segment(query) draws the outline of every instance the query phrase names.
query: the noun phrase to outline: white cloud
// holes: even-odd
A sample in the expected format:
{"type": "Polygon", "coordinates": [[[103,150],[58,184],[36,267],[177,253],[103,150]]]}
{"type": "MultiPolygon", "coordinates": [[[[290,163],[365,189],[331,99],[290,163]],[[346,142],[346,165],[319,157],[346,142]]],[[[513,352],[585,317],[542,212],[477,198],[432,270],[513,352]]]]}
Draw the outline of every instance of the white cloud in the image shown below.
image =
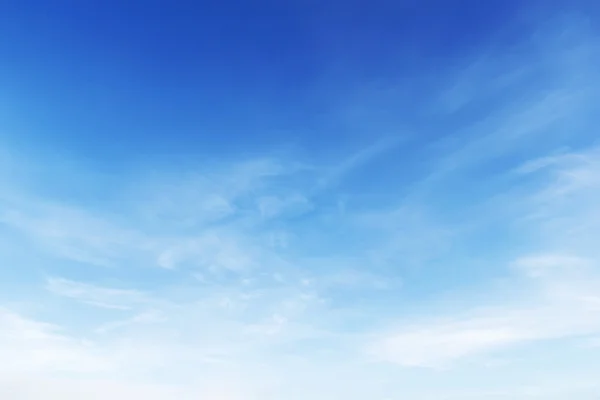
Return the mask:
{"type": "Polygon", "coordinates": [[[140,256],[151,244],[146,238],[138,232],[120,226],[81,209],[52,204],[35,198],[28,198],[21,196],[5,206],[4,211],[0,215],[0,221],[22,233],[35,244],[47,252],[74,261],[97,266],[110,267],[125,261],[131,262],[140,256]]]}
{"type": "Polygon", "coordinates": [[[269,180],[285,177],[290,178],[302,171],[303,167],[271,158],[264,158],[226,163],[216,163],[211,166],[203,165],[191,172],[183,173],[179,171],[158,176],[142,176],[130,190],[127,198],[131,208],[129,212],[133,215],[138,215],[151,226],[158,224],[160,229],[171,229],[175,230],[201,228],[234,216],[247,218],[247,213],[251,211],[252,201],[255,197],[254,192],[268,185],[269,180]]]}
{"type": "Polygon", "coordinates": [[[267,196],[260,197],[257,201],[258,208],[261,216],[268,219],[274,217],[282,215],[297,215],[309,211],[312,207],[310,201],[305,196],[298,194],[286,196],[287,197],[267,196]]]}
{"type": "MultiPolygon", "coordinates": [[[[575,338],[600,333],[600,267],[596,247],[588,245],[588,236],[595,237],[600,233],[600,224],[589,223],[596,220],[594,215],[595,203],[590,201],[600,188],[600,170],[593,161],[597,150],[593,148],[584,153],[569,153],[551,161],[554,168],[541,187],[536,185],[532,194],[513,200],[520,201],[526,218],[518,223],[521,227],[527,226],[529,232],[537,233],[538,239],[534,245],[541,249],[539,253],[523,256],[512,262],[511,267],[516,274],[516,289],[506,294],[505,303],[489,303],[485,309],[483,304],[471,304],[471,312],[443,315],[436,319],[408,324],[384,333],[370,345],[367,351],[379,359],[407,366],[436,367],[446,366],[461,359],[499,351],[515,345],[536,341],[575,338]],[[588,229],[571,230],[580,226],[588,229]],[[560,230],[555,224],[560,221],[560,230]],[[555,228],[549,231],[550,223],[555,228]]],[[[526,165],[551,165],[534,161],[526,165]]]]}
{"type": "Polygon", "coordinates": [[[126,310],[142,303],[147,303],[149,300],[143,292],[134,290],[107,288],[85,283],[73,281],[61,278],[48,278],[46,287],[49,291],[55,294],[83,302],[94,306],[126,310]]]}
{"type": "Polygon", "coordinates": [[[61,333],[57,326],[32,320],[5,309],[0,309],[0,357],[3,361],[0,365],[1,375],[8,376],[17,373],[46,373],[69,372],[82,373],[107,371],[114,367],[91,343],[81,340],[75,340],[61,333]]]}
{"type": "Polygon", "coordinates": [[[400,146],[406,140],[406,136],[398,136],[382,138],[351,155],[340,163],[336,165],[319,178],[316,190],[322,189],[331,185],[335,185],[349,174],[369,163],[386,153],[400,146]]]}
{"type": "Polygon", "coordinates": [[[150,400],[165,400],[174,399],[191,400],[200,398],[208,400],[242,400],[253,399],[252,395],[247,395],[240,389],[216,382],[212,384],[200,385],[196,388],[183,388],[173,385],[128,382],[121,380],[95,379],[70,379],[60,378],[50,379],[37,376],[26,376],[0,378],[0,394],[1,398],[26,400],[49,399],[77,400],[83,398],[94,400],[112,399],[117,400],[143,399],[150,400]]]}
{"type": "MultiPolygon", "coordinates": [[[[459,317],[451,316],[444,320],[421,323],[386,334],[371,345],[368,351],[379,359],[409,367],[448,367],[462,358],[484,355],[502,350],[508,347],[535,341],[570,338],[600,333],[600,310],[591,291],[585,295],[551,298],[545,301],[527,302],[518,307],[506,308],[494,308],[482,311],[474,311],[472,316],[459,317]]],[[[579,287],[570,287],[574,291],[578,291],[579,287]]],[[[596,285],[595,290],[600,289],[600,285],[596,285]]]]}

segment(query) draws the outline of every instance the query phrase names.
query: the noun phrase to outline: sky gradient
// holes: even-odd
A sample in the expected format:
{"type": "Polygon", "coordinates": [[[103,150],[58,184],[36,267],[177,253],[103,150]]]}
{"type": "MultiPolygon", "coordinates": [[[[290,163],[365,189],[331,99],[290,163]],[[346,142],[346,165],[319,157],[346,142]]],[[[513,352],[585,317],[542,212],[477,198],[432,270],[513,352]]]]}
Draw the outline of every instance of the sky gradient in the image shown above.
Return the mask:
{"type": "Polygon", "coordinates": [[[0,4],[0,370],[0,398],[10,400],[142,399],[155,400],[465,400],[593,400],[600,395],[600,179],[600,5],[593,1],[432,0],[360,1],[203,1],[20,0],[0,4]]]}

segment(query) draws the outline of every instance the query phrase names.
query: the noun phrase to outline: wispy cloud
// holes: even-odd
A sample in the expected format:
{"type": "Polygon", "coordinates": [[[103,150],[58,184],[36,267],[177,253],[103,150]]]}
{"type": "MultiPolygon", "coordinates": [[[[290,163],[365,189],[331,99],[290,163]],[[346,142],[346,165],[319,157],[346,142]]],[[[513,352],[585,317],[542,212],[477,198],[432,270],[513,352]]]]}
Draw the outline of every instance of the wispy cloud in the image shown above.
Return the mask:
{"type": "Polygon", "coordinates": [[[530,342],[582,337],[597,334],[600,329],[600,311],[597,294],[600,280],[597,252],[588,239],[598,234],[594,206],[590,201],[600,187],[599,170],[595,162],[597,149],[591,148],[582,153],[568,153],[529,161],[519,170],[530,173],[545,168],[551,168],[550,172],[542,178],[544,183],[533,185],[533,191],[512,200],[521,202],[523,220],[517,223],[520,228],[536,234],[535,246],[537,254],[523,256],[511,263],[511,270],[517,274],[515,283],[518,288],[510,292],[504,303],[490,298],[487,303],[473,303],[464,315],[441,314],[429,321],[418,320],[387,333],[372,344],[368,351],[376,357],[406,366],[441,367],[466,357],[499,351],[508,347],[530,342]]]}
{"type": "Polygon", "coordinates": [[[135,290],[119,289],[107,288],[85,283],[73,281],[61,278],[49,278],[47,281],[47,289],[54,294],[66,297],[92,305],[100,307],[128,310],[136,304],[147,302],[148,300],[147,296],[142,292],[135,290]]]}
{"type": "Polygon", "coordinates": [[[394,137],[385,137],[380,139],[351,155],[341,162],[328,170],[317,180],[317,190],[325,188],[331,185],[337,184],[347,176],[357,169],[367,164],[404,143],[407,139],[407,135],[399,135],[394,137]]]}
{"type": "Polygon", "coordinates": [[[595,334],[600,331],[600,310],[597,293],[600,283],[597,275],[579,277],[586,280],[565,279],[564,275],[578,275],[574,270],[584,261],[562,256],[545,256],[518,260],[518,265],[525,268],[529,276],[544,277],[543,283],[533,282],[526,295],[508,300],[508,304],[517,302],[518,306],[489,306],[485,308],[474,305],[472,310],[463,316],[440,317],[440,320],[416,324],[389,334],[378,340],[370,350],[379,358],[406,366],[435,367],[443,367],[462,358],[501,350],[513,346],[533,341],[561,339],[595,334]],[[557,269],[568,273],[556,273],[557,269]]]}
{"type": "Polygon", "coordinates": [[[61,332],[57,326],[28,319],[3,308],[0,312],[1,339],[0,352],[4,361],[0,367],[4,376],[23,373],[74,372],[80,373],[93,372],[100,372],[109,370],[113,367],[108,360],[98,353],[94,347],[82,340],[73,339],[61,332]]]}

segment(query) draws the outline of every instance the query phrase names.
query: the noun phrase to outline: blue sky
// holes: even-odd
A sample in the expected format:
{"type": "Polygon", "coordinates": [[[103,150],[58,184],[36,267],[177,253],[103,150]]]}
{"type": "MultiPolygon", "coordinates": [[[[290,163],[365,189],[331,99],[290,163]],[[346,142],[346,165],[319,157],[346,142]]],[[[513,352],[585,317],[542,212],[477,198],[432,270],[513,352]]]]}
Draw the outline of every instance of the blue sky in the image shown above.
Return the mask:
{"type": "Polygon", "coordinates": [[[600,231],[600,145],[597,140],[600,93],[598,6],[591,1],[320,1],[124,2],[8,1],[0,6],[0,302],[0,397],[10,400],[113,398],[236,400],[365,399],[391,400],[470,399],[595,399],[600,393],[600,255],[596,241],[600,231]]]}

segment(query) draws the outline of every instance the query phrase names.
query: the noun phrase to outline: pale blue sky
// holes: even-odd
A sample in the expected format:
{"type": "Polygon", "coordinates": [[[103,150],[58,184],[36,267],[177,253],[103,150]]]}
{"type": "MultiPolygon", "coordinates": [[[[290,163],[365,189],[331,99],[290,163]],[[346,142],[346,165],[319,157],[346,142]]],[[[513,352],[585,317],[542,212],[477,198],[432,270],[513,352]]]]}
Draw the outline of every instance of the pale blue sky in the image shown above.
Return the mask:
{"type": "Polygon", "coordinates": [[[0,398],[10,400],[82,399],[329,400],[596,399],[600,392],[600,250],[600,145],[597,141],[600,109],[600,42],[597,5],[591,1],[286,1],[170,2],[154,1],[19,1],[0,5],[0,302],[0,398]]]}

